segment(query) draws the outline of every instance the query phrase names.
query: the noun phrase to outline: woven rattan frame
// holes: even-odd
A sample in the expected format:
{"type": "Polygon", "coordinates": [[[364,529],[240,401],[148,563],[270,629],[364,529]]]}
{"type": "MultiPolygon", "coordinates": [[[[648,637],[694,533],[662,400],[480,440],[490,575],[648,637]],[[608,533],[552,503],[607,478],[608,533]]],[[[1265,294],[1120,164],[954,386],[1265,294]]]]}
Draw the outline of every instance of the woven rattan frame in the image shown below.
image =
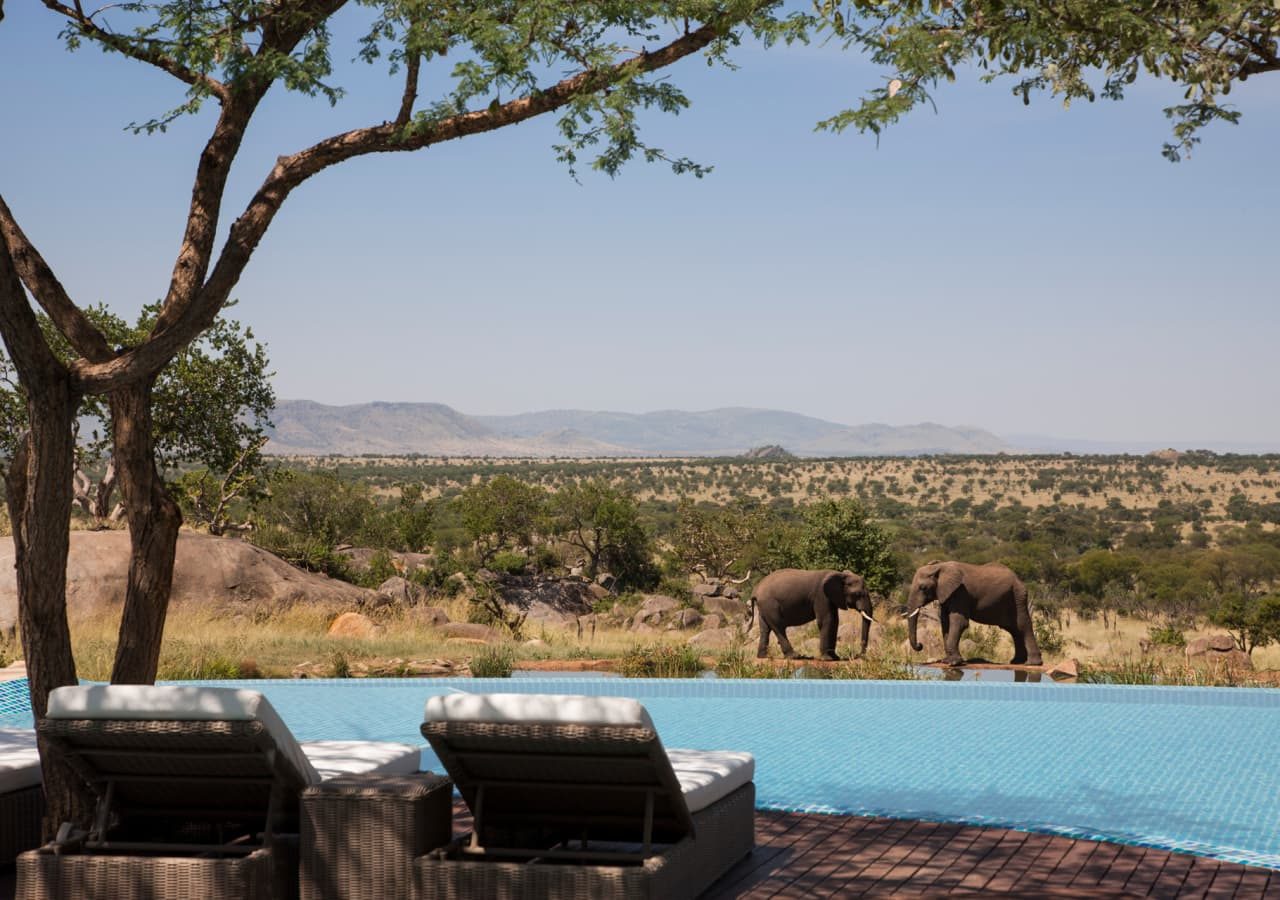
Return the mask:
{"type": "Polygon", "coordinates": [[[460,845],[419,858],[414,867],[414,900],[474,900],[478,898],[507,898],[523,900],[574,900],[581,897],[596,900],[691,900],[707,890],[754,847],[754,785],[749,783],[693,815],[696,836],[687,836],[636,866],[621,866],[525,863],[459,858],[460,845]]]}
{"type": "Polygon", "coordinates": [[[197,900],[271,900],[279,895],[273,892],[273,851],[259,850],[247,856],[233,859],[207,859],[84,854],[58,855],[37,851],[24,852],[18,859],[16,900],[72,900],[197,900]]]}
{"type": "Polygon", "coordinates": [[[600,837],[638,841],[645,800],[641,788],[655,789],[654,834],[660,840],[675,842],[695,829],[677,779],[657,734],[648,727],[541,723],[504,723],[465,721],[429,721],[420,729],[474,813],[480,784],[506,783],[500,796],[490,795],[485,799],[484,821],[497,825],[527,823],[532,815],[563,813],[572,817],[576,827],[587,827],[600,837]],[[621,819],[624,825],[614,828],[609,822],[621,819]]]}
{"type": "Polygon", "coordinates": [[[62,900],[66,898],[141,900],[215,900],[297,897],[298,889],[297,821],[300,793],[308,782],[260,721],[212,720],[41,719],[37,726],[42,738],[102,797],[106,781],[116,778],[115,799],[128,807],[158,811],[170,817],[189,816],[193,827],[247,815],[269,825],[272,837],[264,847],[238,854],[179,853],[159,845],[119,851],[92,849],[55,853],[50,845],[18,857],[18,897],[22,900],[62,900]]]}
{"type": "Polygon", "coordinates": [[[45,806],[42,788],[39,784],[0,795],[0,866],[11,864],[19,853],[37,847],[41,842],[41,827],[45,806]]]}
{"type": "Polygon", "coordinates": [[[345,776],[311,786],[303,793],[301,820],[301,900],[385,900],[406,897],[413,880],[413,859],[448,843],[452,837],[453,782],[430,772],[388,777],[384,775],[345,776]]]}

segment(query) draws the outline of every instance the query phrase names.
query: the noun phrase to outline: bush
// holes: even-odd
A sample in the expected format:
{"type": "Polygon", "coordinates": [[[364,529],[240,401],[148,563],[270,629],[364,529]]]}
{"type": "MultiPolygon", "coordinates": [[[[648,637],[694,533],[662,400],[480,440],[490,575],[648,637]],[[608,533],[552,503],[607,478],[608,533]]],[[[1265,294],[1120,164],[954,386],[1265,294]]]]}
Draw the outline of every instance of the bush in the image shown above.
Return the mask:
{"type": "Polygon", "coordinates": [[[619,660],[618,670],[625,678],[691,678],[699,676],[704,668],[696,650],[688,645],[638,645],[627,651],[619,660]]]}
{"type": "Polygon", "coordinates": [[[390,578],[399,574],[392,562],[391,554],[386,549],[379,549],[371,556],[367,568],[355,571],[351,579],[357,585],[374,590],[390,578]]]}
{"type": "Polygon", "coordinates": [[[477,678],[510,678],[514,669],[515,653],[510,647],[505,646],[489,647],[482,650],[471,659],[469,665],[472,677],[477,678]]]}
{"type": "Polygon", "coordinates": [[[1185,635],[1178,627],[1171,623],[1158,626],[1152,625],[1148,631],[1148,638],[1154,645],[1178,649],[1185,648],[1186,642],[1185,635]]]}
{"type": "Polygon", "coordinates": [[[1041,619],[1034,622],[1034,630],[1036,641],[1042,653],[1055,655],[1059,654],[1064,650],[1066,641],[1057,622],[1051,619],[1041,619]]]}
{"type": "Polygon", "coordinates": [[[495,554],[488,563],[488,567],[491,571],[513,575],[520,575],[525,574],[529,561],[527,557],[520,553],[509,551],[502,551],[495,554]]]}

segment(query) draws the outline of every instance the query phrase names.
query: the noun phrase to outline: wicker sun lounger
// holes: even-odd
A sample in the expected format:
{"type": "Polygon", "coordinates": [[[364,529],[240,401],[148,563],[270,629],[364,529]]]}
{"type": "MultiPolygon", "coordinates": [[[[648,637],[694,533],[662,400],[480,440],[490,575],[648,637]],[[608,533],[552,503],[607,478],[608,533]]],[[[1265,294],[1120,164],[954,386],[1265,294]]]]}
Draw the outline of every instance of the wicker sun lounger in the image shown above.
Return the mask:
{"type": "Polygon", "coordinates": [[[730,751],[665,750],[643,705],[625,698],[514,694],[457,694],[429,699],[422,731],[461,792],[476,821],[473,833],[419,858],[414,865],[417,898],[690,898],[698,896],[754,847],[754,762],[750,754],[730,751]]]}
{"type": "Polygon", "coordinates": [[[41,783],[42,777],[34,730],[27,729],[0,729],[0,866],[11,865],[19,853],[39,845],[44,804],[41,783]]]}
{"type": "Polygon", "coordinates": [[[51,693],[47,712],[37,729],[93,790],[98,802],[93,822],[80,829],[64,825],[55,841],[18,856],[17,900],[216,900],[297,897],[299,798],[306,787],[345,770],[403,773],[418,770],[419,751],[410,745],[366,743],[363,750],[351,742],[318,742],[307,747],[299,745],[266,699],[256,691],[214,688],[98,685],[60,688],[51,693]]]}

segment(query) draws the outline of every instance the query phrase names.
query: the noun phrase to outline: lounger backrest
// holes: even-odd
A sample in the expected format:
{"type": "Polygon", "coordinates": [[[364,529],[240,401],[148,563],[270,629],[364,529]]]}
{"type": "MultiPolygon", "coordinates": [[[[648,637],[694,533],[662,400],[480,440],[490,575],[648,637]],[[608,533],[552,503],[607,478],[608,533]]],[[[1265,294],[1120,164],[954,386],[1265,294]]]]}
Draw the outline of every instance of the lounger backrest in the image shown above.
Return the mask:
{"type": "Polygon", "coordinates": [[[302,788],[320,779],[276,711],[258,691],[180,686],[96,685],[61,687],[50,693],[47,713],[37,727],[96,791],[111,782],[119,805],[158,812],[167,809],[209,809],[266,810],[272,796],[294,806],[302,788]]]}
{"type": "Polygon", "coordinates": [[[484,820],[495,826],[544,825],[558,821],[598,838],[632,840],[642,831],[646,813],[646,793],[653,793],[653,833],[656,841],[675,841],[692,832],[693,824],[678,781],[646,710],[636,701],[627,698],[524,694],[454,694],[431,698],[426,705],[422,732],[474,812],[482,785],[484,820]]]}

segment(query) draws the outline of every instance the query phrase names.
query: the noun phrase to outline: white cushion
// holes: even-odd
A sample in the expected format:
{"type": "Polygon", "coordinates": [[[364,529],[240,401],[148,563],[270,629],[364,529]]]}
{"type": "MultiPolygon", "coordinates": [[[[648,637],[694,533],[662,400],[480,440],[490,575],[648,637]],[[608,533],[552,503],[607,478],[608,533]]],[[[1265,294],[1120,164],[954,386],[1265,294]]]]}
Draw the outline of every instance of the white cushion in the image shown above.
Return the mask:
{"type": "Polygon", "coordinates": [[[642,704],[631,698],[545,694],[482,694],[457,693],[429,697],[423,714],[426,721],[468,721],[494,723],[545,723],[591,725],[640,726],[653,729],[653,723],[642,704]]]}
{"type": "Polygon", "coordinates": [[[667,755],[678,780],[688,808],[691,813],[701,810],[723,798],[736,789],[752,781],[754,776],[754,759],[752,754],[743,751],[672,749],[667,749],[667,755]]]}
{"type": "Polygon", "coordinates": [[[15,792],[42,783],[42,774],[34,730],[0,728],[0,794],[15,792]]]}
{"type": "Polygon", "coordinates": [[[322,780],[276,711],[260,692],[240,689],[190,686],[118,685],[61,686],[50,692],[46,717],[52,719],[201,721],[259,721],[281,751],[310,785],[322,780]]]}
{"type": "Polygon", "coordinates": [[[399,743],[355,740],[320,740],[300,743],[301,749],[324,781],[342,775],[374,773],[388,775],[411,774],[420,771],[421,749],[412,745],[399,743]]]}

